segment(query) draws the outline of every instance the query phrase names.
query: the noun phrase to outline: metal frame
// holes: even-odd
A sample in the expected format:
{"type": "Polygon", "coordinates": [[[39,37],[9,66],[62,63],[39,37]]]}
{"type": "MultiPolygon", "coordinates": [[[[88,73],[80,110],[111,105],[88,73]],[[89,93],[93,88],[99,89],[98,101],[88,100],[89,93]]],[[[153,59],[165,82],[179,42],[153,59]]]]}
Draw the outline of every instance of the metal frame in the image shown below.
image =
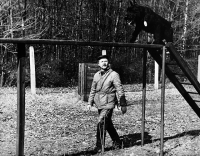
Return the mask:
{"type": "Polygon", "coordinates": [[[145,113],[146,97],[146,71],[147,55],[147,51],[145,48],[143,51],[143,82],[142,97],[142,121],[141,126],[142,124],[141,129],[141,144],[143,147],[144,143],[144,139],[145,135],[144,137],[145,131],[145,113]]]}
{"type": "Polygon", "coordinates": [[[63,40],[45,39],[31,39],[13,38],[14,39],[6,38],[1,38],[0,41],[0,43],[12,43],[16,44],[20,43],[25,44],[44,44],[61,45],[71,45],[88,46],[100,46],[117,47],[127,47],[144,48],[150,48],[156,49],[164,47],[162,46],[164,45],[154,44],[148,44],[130,43],[112,42],[108,42],[90,41],[79,41],[67,40],[63,40]]]}
{"type": "Polygon", "coordinates": [[[19,156],[23,156],[24,154],[24,139],[25,121],[25,59],[26,55],[25,44],[17,44],[18,58],[18,67],[17,84],[17,136],[16,155],[19,156]],[[20,50],[20,54],[19,52],[20,50]]]}
{"type": "MultiPolygon", "coordinates": [[[[165,45],[164,47],[163,45],[162,50],[162,76],[161,93],[161,121],[160,142],[160,155],[163,156],[164,140],[164,113],[165,95],[165,67],[166,61],[165,63],[166,57],[165,45]]],[[[145,48],[143,51],[143,83],[142,100],[142,112],[141,135],[141,146],[145,145],[144,144],[145,125],[145,114],[146,96],[146,69],[147,55],[147,51],[145,48]]]]}
{"type": "MultiPolygon", "coordinates": [[[[163,45],[149,44],[126,43],[105,42],[91,41],[91,42],[64,40],[42,39],[20,39],[22,38],[8,39],[2,38],[1,40],[0,38],[0,43],[8,43],[17,44],[18,69],[17,84],[17,127],[16,156],[24,156],[24,141],[25,119],[25,64],[26,50],[25,48],[26,44],[41,44],[62,45],[70,45],[89,46],[98,46],[119,47],[128,47],[141,48],[156,49],[163,48],[163,45]]],[[[145,126],[144,128],[145,118],[145,101],[146,99],[144,98],[146,93],[146,68],[145,66],[143,72],[143,76],[145,76],[143,80],[143,108],[142,113],[143,111],[142,120],[142,146],[144,143],[144,132],[145,126]]],[[[146,50],[144,50],[144,61],[143,63],[146,67],[146,50]]],[[[162,105],[164,105],[164,99],[162,99],[162,105]]],[[[161,142],[161,147],[163,150],[163,143],[161,142]]],[[[162,92],[166,88],[162,87],[162,92]]],[[[161,140],[162,142],[163,140],[163,135],[162,136],[161,140]]],[[[160,120],[164,122],[164,118],[160,120]]],[[[164,128],[163,127],[163,132],[160,132],[163,134],[164,130],[164,128]]],[[[163,111],[164,113],[164,107],[162,107],[163,111]]],[[[162,96],[163,98],[164,94],[163,92],[162,96]]],[[[165,72],[165,70],[162,71],[165,72]]],[[[161,77],[164,78],[164,76],[161,77]]],[[[160,117],[164,117],[164,115],[163,116],[160,117]]],[[[164,126],[164,124],[161,125],[164,126]]]]}
{"type": "Polygon", "coordinates": [[[160,134],[161,138],[160,143],[161,141],[160,151],[160,155],[163,156],[164,140],[164,112],[165,108],[164,110],[165,98],[165,68],[166,54],[165,47],[163,47],[162,58],[162,76],[161,91],[161,129],[160,134]]]}

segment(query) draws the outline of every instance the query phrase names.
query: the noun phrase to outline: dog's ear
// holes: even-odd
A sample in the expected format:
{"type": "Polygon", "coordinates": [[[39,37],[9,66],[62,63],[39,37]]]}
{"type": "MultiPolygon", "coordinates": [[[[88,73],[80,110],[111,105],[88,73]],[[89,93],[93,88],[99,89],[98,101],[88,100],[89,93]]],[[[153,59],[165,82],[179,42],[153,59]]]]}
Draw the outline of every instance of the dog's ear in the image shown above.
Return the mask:
{"type": "Polygon", "coordinates": [[[136,1],[135,0],[131,0],[133,1],[130,1],[130,5],[132,6],[136,5],[136,1]]]}

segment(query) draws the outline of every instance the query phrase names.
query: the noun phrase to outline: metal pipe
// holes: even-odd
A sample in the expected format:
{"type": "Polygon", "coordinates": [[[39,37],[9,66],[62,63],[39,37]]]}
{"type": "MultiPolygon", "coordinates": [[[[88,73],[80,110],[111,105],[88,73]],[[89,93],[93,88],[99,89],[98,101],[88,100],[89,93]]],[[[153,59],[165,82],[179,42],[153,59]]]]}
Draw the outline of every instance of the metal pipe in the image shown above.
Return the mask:
{"type": "Polygon", "coordinates": [[[154,48],[156,49],[164,47],[162,46],[164,45],[154,44],[146,44],[132,43],[128,43],[112,42],[108,42],[90,41],[79,41],[67,40],[63,40],[45,39],[30,39],[16,38],[10,39],[12,38],[0,38],[0,43],[11,43],[16,44],[20,43],[29,44],[43,44],[60,45],[71,45],[88,46],[99,46],[116,47],[127,47],[144,48],[154,48]]]}
{"type": "Polygon", "coordinates": [[[90,41],[92,42],[76,41],[59,40],[47,39],[34,39],[10,38],[12,39],[0,38],[0,43],[10,43],[17,44],[18,60],[18,66],[17,87],[17,128],[16,155],[19,156],[23,156],[24,154],[24,140],[25,120],[25,59],[26,55],[25,44],[42,44],[63,45],[69,45],[96,46],[123,47],[145,48],[153,48],[157,49],[162,47],[162,45],[145,44],[127,43],[122,43],[104,42],[90,41]]]}
{"type": "Polygon", "coordinates": [[[26,58],[25,44],[17,44],[18,58],[18,67],[17,84],[17,131],[16,152],[16,156],[24,156],[24,138],[25,120],[25,56],[26,58]]]}
{"type": "Polygon", "coordinates": [[[160,142],[161,140],[160,152],[160,156],[163,156],[164,140],[164,111],[165,95],[165,64],[166,56],[165,47],[163,47],[163,50],[162,57],[163,55],[162,60],[162,77],[161,92],[161,130],[160,134],[161,132],[160,136],[161,134],[161,138],[160,142]]]}
{"type": "Polygon", "coordinates": [[[146,95],[146,69],[147,55],[147,51],[145,48],[143,51],[143,84],[142,99],[142,121],[141,125],[142,123],[141,130],[141,146],[145,145],[144,144],[144,140],[145,128],[145,111],[146,95]]]}

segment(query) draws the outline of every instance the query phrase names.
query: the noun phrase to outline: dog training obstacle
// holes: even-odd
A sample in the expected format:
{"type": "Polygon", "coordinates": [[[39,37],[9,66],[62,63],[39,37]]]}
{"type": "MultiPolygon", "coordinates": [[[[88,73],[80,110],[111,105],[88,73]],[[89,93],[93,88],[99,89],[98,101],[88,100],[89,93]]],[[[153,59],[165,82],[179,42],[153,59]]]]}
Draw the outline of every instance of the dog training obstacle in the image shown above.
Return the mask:
{"type": "MultiPolygon", "coordinates": [[[[172,43],[168,43],[166,46],[167,50],[169,51],[172,56],[174,60],[174,62],[170,63],[166,63],[166,67],[165,70],[166,74],[169,79],[174,85],[178,90],[194,111],[198,116],[199,118],[200,116],[200,109],[197,103],[200,102],[198,99],[195,99],[191,96],[195,94],[200,94],[200,84],[197,79],[196,77],[189,68],[187,64],[179,54],[176,50],[172,43]],[[187,91],[184,87],[185,86],[189,86],[187,85],[192,86],[195,88],[196,92],[192,91],[194,92],[187,91]],[[180,75],[182,76],[190,82],[187,83],[178,81],[180,80],[176,77],[180,75]],[[176,66],[180,68],[180,73],[173,72],[170,67],[172,66],[176,66]]],[[[162,62],[162,58],[151,50],[149,50],[149,52],[153,58],[157,61],[157,62],[161,67],[162,62]]]]}
{"type": "MultiPolygon", "coordinates": [[[[161,128],[160,132],[161,140],[160,151],[160,155],[163,156],[164,140],[164,112],[165,94],[165,63],[166,65],[165,60],[166,58],[165,45],[162,49],[162,62],[161,66],[163,70],[162,71],[162,75],[161,92],[161,128]]],[[[141,143],[142,147],[144,145],[145,123],[145,113],[146,95],[146,72],[147,54],[147,49],[144,49],[143,52],[143,83],[142,100],[142,118],[141,139],[141,143]]],[[[156,55],[158,55],[157,53],[156,55]]]]}
{"type": "MultiPolygon", "coordinates": [[[[198,106],[199,100],[191,96],[197,94],[199,95],[200,93],[200,85],[195,75],[192,73],[187,64],[179,54],[176,50],[172,43],[168,43],[166,46],[167,50],[169,51],[175,62],[170,63],[164,63],[165,58],[164,51],[163,54],[163,58],[162,58],[151,50],[149,50],[149,52],[151,55],[157,62],[162,68],[163,66],[163,71],[165,70],[167,76],[174,85],[178,90],[184,98],[194,111],[200,119],[200,107],[198,106]],[[172,71],[170,67],[172,66],[175,66],[180,67],[180,71],[183,73],[177,73],[172,71]],[[177,77],[178,76],[181,74],[185,78],[190,82],[184,83],[186,82],[180,82],[177,77]],[[187,85],[192,86],[195,88],[196,92],[194,90],[193,92],[187,91],[184,86],[189,86],[187,85]]],[[[160,151],[161,156],[163,156],[164,138],[164,100],[162,97],[161,104],[161,142],[160,151]]],[[[164,87],[164,80],[162,77],[162,87],[164,87]]],[[[164,92],[160,93],[162,94],[161,97],[165,96],[164,95],[164,92]]],[[[164,73],[162,73],[162,76],[164,76],[164,73]]]]}
{"type": "Polygon", "coordinates": [[[17,142],[16,155],[19,156],[23,156],[24,154],[24,139],[25,121],[25,59],[26,55],[25,44],[19,43],[18,45],[17,43],[18,59],[18,67],[17,84],[17,142]]]}
{"type": "Polygon", "coordinates": [[[14,38],[16,39],[0,39],[0,43],[10,43],[17,44],[18,69],[17,84],[17,131],[16,152],[16,156],[24,156],[24,140],[25,120],[25,61],[26,53],[25,46],[29,44],[40,44],[59,45],[69,45],[90,46],[98,46],[119,47],[129,47],[142,48],[146,48],[157,49],[162,47],[162,45],[145,45],[129,43],[122,43],[102,42],[92,42],[72,41],[63,40],[43,39],[20,39],[14,38]]]}
{"type": "MultiPolygon", "coordinates": [[[[164,88],[164,78],[165,72],[168,77],[174,85],[179,91],[195,112],[200,118],[200,109],[196,103],[200,101],[196,100],[191,97],[190,92],[186,91],[183,85],[189,85],[179,82],[176,76],[177,74],[172,72],[170,68],[170,64],[165,63],[165,54],[162,58],[154,49],[161,49],[164,47],[161,45],[156,45],[128,43],[123,43],[101,42],[93,42],[71,41],[62,40],[40,39],[14,39],[0,39],[0,43],[10,43],[17,44],[18,60],[17,95],[17,139],[16,152],[16,156],[24,156],[24,139],[25,117],[25,82],[25,59],[26,55],[25,46],[29,44],[38,44],[61,45],[68,45],[91,46],[97,46],[120,47],[126,47],[143,48],[148,49],[148,51],[161,67],[165,68],[163,71],[162,82],[162,90],[161,97],[163,97],[161,101],[163,106],[161,112],[162,110],[161,117],[161,134],[164,134],[164,88]]],[[[194,86],[197,92],[193,94],[200,94],[200,85],[193,74],[189,69],[186,62],[181,58],[177,52],[172,44],[167,44],[167,48],[174,58],[177,64],[176,65],[180,67],[184,74],[186,78],[190,81],[190,85],[194,86]]],[[[161,147],[160,154],[163,155],[163,145],[164,135],[161,135],[161,147]]],[[[142,143],[144,143],[144,124],[142,127],[142,143]]],[[[145,96],[145,91],[146,85],[144,80],[143,82],[143,89],[144,89],[143,93],[145,96]]],[[[143,118],[142,123],[145,123],[145,115],[143,114],[143,118]]],[[[143,108],[143,113],[145,113],[145,108],[143,108]]],[[[143,107],[146,106],[144,102],[143,107]]],[[[145,102],[145,99],[142,100],[145,102]]]]}

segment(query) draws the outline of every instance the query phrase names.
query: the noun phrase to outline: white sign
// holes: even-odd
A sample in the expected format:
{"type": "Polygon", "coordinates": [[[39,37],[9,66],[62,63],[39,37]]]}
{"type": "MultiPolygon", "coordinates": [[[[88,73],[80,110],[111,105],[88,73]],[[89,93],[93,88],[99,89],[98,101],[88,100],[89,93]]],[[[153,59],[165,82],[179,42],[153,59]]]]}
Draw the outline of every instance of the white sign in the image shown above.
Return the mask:
{"type": "Polygon", "coordinates": [[[106,50],[102,50],[102,55],[106,55],[106,50]]]}

